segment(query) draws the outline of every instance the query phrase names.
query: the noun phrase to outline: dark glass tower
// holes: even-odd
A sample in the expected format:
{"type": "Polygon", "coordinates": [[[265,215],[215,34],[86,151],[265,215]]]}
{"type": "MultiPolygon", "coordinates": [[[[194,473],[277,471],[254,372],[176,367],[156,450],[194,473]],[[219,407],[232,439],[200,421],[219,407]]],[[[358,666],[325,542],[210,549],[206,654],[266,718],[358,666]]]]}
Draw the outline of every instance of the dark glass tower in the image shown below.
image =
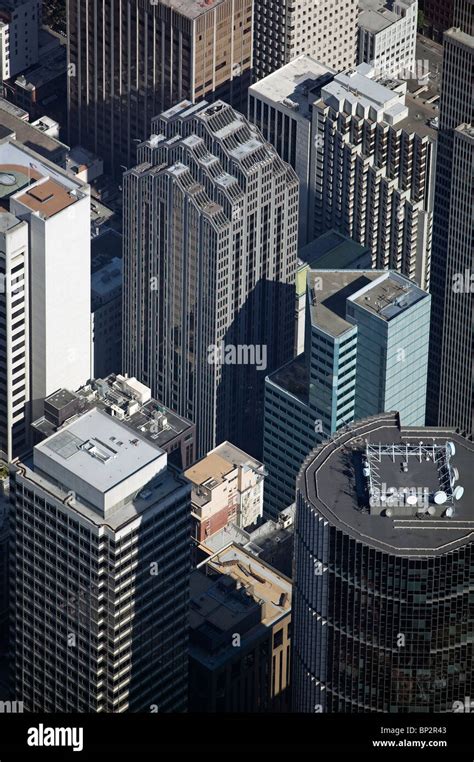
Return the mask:
{"type": "Polygon", "coordinates": [[[298,480],[293,605],[293,705],[295,712],[452,712],[454,703],[473,695],[473,613],[470,599],[474,577],[474,528],[472,520],[472,497],[474,489],[474,444],[447,429],[401,428],[398,413],[388,413],[359,422],[313,451],[304,464],[298,480]]]}
{"type": "Polygon", "coordinates": [[[469,435],[473,430],[473,327],[471,274],[473,267],[473,248],[474,218],[472,202],[474,150],[474,130],[472,126],[474,115],[474,0],[457,0],[454,13],[454,27],[444,34],[443,78],[441,96],[431,264],[432,321],[431,328],[427,420],[428,424],[458,427],[469,435]]]}

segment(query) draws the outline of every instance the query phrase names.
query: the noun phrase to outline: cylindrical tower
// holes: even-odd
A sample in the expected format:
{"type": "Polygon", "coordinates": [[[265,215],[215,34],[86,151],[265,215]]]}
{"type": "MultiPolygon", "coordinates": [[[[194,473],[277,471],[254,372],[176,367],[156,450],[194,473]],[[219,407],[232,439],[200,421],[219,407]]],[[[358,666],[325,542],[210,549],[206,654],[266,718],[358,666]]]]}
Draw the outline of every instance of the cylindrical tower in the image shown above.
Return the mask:
{"type": "Polygon", "coordinates": [[[472,593],[474,581],[474,444],[447,430],[400,427],[398,414],[388,413],[361,422],[342,432],[312,452],[303,465],[298,479],[295,545],[295,581],[293,601],[293,705],[296,712],[452,712],[473,693],[473,622],[472,593]]]}

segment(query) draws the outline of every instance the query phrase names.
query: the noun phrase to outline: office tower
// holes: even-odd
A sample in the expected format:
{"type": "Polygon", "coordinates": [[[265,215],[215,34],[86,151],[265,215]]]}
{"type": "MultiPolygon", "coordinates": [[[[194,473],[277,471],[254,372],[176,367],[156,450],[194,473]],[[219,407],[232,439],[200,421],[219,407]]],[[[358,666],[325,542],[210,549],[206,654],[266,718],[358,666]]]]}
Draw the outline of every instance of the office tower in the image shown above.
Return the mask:
{"type": "Polygon", "coordinates": [[[103,378],[112,373],[120,373],[122,366],[122,315],[123,281],[122,236],[114,230],[109,229],[91,240],[91,346],[92,355],[91,362],[91,375],[96,378],[103,378]]]}
{"type": "Polygon", "coordinates": [[[246,119],[221,100],[213,105],[183,102],[153,121],[153,135],[139,150],[139,165],[124,175],[124,370],[150,386],[155,397],[197,425],[197,454],[200,458],[225,439],[257,458],[261,451],[264,376],[292,357],[294,342],[294,282],[296,267],[298,211],[298,184],[296,175],[246,119]]]}
{"type": "Polygon", "coordinates": [[[180,417],[151,397],[150,389],[133,378],[126,376],[112,374],[104,379],[95,379],[75,392],[65,389],[59,389],[44,401],[44,414],[32,423],[34,443],[38,443],[47,438],[87,410],[96,408],[118,419],[133,431],[138,429],[141,435],[167,453],[168,464],[182,470],[189,468],[195,459],[195,425],[189,421],[180,417]]]}
{"type": "Polygon", "coordinates": [[[112,0],[97,7],[95,0],[68,0],[68,59],[71,76],[68,76],[69,144],[80,143],[103,157],[107,169],[121,173],[120,164],[130,169],[135,163],[136,143],[148,137],[151,118],[184,99],[193,100],[223,98],[238,108],[245,108],[252,64],[252,0],[157,0],[153,3],[142,0],[112,0]]]}
{"type": "Polygon", "coordinates": [[[192,535],[198,542],[202,542],[230,523],[234,523],[238,528],[247,529],[257,524],[263,515],[263,492],[265,471],[263,464],[240,450],[229,442],[223,442],[185,472],[185,476],[192,484],[191,504],[192,508],[192,535]]]}
{"type": "Polygon", "coordinates": [[[314,211],[309,203],[310,189],[312,183],[311,168],[312,137],[311,108],[310,102],[319,96],[321,85],[332,80],[336,71],[303,54],[270,76],[254,84],[249,90],[249,119],[258,126],[267,140],[274,145],[279,155],[295,169],[300,182],[299,215],[299,245],[303,246],[313,239],[313,221],[314,211]]]}
{"type": "Polygon", "coordinates": [[[38,42],[41,13],[41,0],[2,0],[0,11],[0,80],[4,80],[10,78],[37,63],[38,59],[38,42]]]}
{"type": "Polygon", "coordinates": [[[0,142],[0,197],[3,208],[0,234],[3,252],[0,258],[2,272],[0,300],[4,310],[3,337],[4,368],[1,382],[5,389],[0,408],[0,447],[8,459],[24,452],[28,444],[28,421],[40,413],[43,398],[64,384],[76,389],[90,378],[90,210],[89,188],[23,145],[9,138],[0,142]]]}
{"type": "Polygon", "coordinates": [[[99,409],[90,409],[34,448],[32,463],[15,462],[10,466],[13,501],[11,585],[12,592],[11,651],[14,696],[22,699],[27,712],[167,712],[187,709],[188,609],[190,560],[189,531],[190,488],[182,476],[167,465],[167,454],[140,433],[99,409]]]}
{"type": "Polygon", "coordinates": [[[0,449],[7,461],[12,460],[13,454],[23,450],[27,445],[28,414],[27,403],[30,398],[30,357],[27,349],[29,342],[28,238],[28,225],[6,211],[1,211],[0,217],[0,299],[2,322],[0,349],[0,377],[1,381],[0,408],[0,449]]]}
{"type": "Polygon", "coordinates": [[[369,63],[386,76],[396,76],[400,75],[406,78],[412,73],[415,79],[416,43],[418,12],[418,0],[374,0],[359,0],[359,7],[361,11],[358,18],[358,44],[357,63],[369,63]]]}
{"type": "Polygon", "coordinates": [[[445,33],[439,122],[438,155],[434,212],[431,289],[433,304],[430,352],[430,378],[428,390],[427,423],[454,426],[468,433],[474,432],[473,413],[473,326],[471,273],[473,266],[473,252],[472,248],[474,225],[472,202],[474,150],[474,98],[472,85],[474,74],[474,2],[466,0],[455,4],[455,27],[445,33]]]}
{"type": "Polygon", "coordinates": [[[12,141],[0,144],[0,169],[4,170],[4,198],[8,198],[10,212],[28,225],[29,241],[29,256],[28,277],[30,297],[30,366],[31,370],[30,395],[33,416],[40,414],[44,398],[62,385],[75,389],[90,379],[90,191],[88,186],[74,179],[57,167],[12,141]]]}
{"type": "Polygon", "coordinates": [[[349,68],[356,63],[358,0],[322,0],[318,3],[311,0],[286,0],[282,2],[275,0],[255,0],[254,11],[254,81],[267,76],[303,53],[309,54],[324,64],[339,71],[349,68]]]}
{"type": "Polygon", "coordinates": [[[435,162],[436,132],[429,124],[435,112],[432,105],[407,93],[407,83],[388,79],[368,64],[360,64],[354,69],[331,77],[321,72],[320,65],[307,57],[302,57],[254,85],[249,92],[249,118],[261,129],[264,137],[277,146],[283,120],[290,119],[291,129],[283,133],[290,162],[300,178],[302,196],[307,192],[306,219],[306,241],[300,229],[300,243],[307,242],[333,228],[370,248],[374,267],[394,269],[428,288],[435,162]],[[295,133],[298,149],[294,150],[291,144],[295,133]]]}
{"type": "Polygon", "coordinates": [[[469,600],[474,566],[472,511],[474,444],[447,430],[401,426],[397,412],[362,420],[318,448],[305,461],[298,480],[295,543],[295,581],[293,591],[293,652],[292,667],[293,709],[298,712],[450,712],[474,690],[472,631],[469,600]]]}
{"type": "Polygon", "coordinates": [[[425,19],[425,24],[428,28],[433,38],[442,42],[443,33],[453,25],[453,16],[455,4],[455,0],[424,0],[424,5],[423,12],[425,19]]]}
{"type": "Polygon", "coordinates": [[[430,309],[430,296],[403,276],[391,271],[312,270],[308,274],[305,353],[266,378],[263,458],[268,474],[265,481],[265,512],[273,516],[294,501],[295,480],[302,463],[310,450],[342,427],[359,418],[397,408],[405,425],[422,425],[425,418],[430,309]]]}
{"type": "Polygon", "coordinates": [[[218,713],[223,712],[269,712],[289,711],[290,668],[291,581],[279,572],[238,545],[232,544],[203,562],[191,575],[190,644],[190,711],[218,713]]]}

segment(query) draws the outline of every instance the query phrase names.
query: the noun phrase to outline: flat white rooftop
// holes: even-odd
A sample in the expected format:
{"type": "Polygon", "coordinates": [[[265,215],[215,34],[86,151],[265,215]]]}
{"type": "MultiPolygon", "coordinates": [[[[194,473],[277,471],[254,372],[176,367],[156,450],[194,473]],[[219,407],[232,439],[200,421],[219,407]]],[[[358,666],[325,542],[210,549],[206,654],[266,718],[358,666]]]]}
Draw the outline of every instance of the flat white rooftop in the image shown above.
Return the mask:
{"type": "MultiPolygon", "coordinates": [[[[311,100],[311,88],[323,77],[328,79],[337,72],[309,55],[304,53],[268,76],[253,84],[249,90],[250,94],[257,94],[267,98],[274,103],[287,99],[301,106],[308,101],[308,96],[311,100]]],[[[316,94],[312,100],[316,100],[316,94]]]]}
{"type": "Polygon", "coordinates": [[[33,457],[34,466],[54,482],[75,493],[79,498],[105,514],[109,510],[131,499],[151,481],[158,473],[166,468],[167,457],[164,451],[113,417],[95,408],[87,412],[35,447],[33,457]]]}

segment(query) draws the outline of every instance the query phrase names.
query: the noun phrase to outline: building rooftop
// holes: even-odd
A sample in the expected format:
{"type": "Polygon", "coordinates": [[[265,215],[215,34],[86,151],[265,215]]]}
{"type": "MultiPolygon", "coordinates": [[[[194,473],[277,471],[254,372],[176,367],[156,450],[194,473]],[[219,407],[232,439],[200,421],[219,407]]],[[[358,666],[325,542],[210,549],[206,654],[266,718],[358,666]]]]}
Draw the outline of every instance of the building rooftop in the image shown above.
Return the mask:
{"type": "Polygon", "coordinates": [[[212,10],[217,6],[220,5],[223,0],[160,0],[160,4],[169,7],[187,18],[194,19],[212,10]]]}
{"type": "Polygon", "coordinates": [[[253,84],[249,90],[250,94],[254,93],[267,98],[273,102],[277,101],[293,112],[293,117],[307,118],[310,112],[310,106],[320,95],[321,87],[333,78],[336,72],[307,54],[302,54],[276,71],[253,84]]]}
{"type": "Polygon", "coordinates": [[[313,268],[317,266],[318,269],[347,269],[352,265],[362,260],[366,261],[366,267],[369,268],[371,264],[370,248],[359,244],[357,242],[335,230],[330,230],[307,244],[299,250],[298,256],[302,264],[306,264],[313,268]]]}
{"type": "Polygon", "coordinates": [[[91,278],[91,310],[93,311],[107,303],[121,294],[123,281],[123,262],[121,257],[115,257],[109,262],[103,265],[101,269],[94,271],[91,278]]]}
{"type": "Polygon", "coordinates": [[[347,316],[348,302],[354,302],[382,320],[387,321],[397,317],[422,298],[427,298],[428,294],[405,277],[392,271],[376,270],[312,270],[308,272],[307,280],[310,291],[312,323],[329,335],[335,338],[341,335],[354,326],[347,316]]]}
{"type": "Polygon", "coordinates": [[[53,179],[45,179],[29,187],[27,191],[22,195],[16,196],[17,200],[34,211],[39,212],[44,219],[48,219],[61,212],[75,203],[78,199],[75,193],[53,179]]]}
{"type": "Polygon", "coordinates": [[[226,440],[219,445],[206,456],[189,468],[185,473],[186,478],[198,487],[204,486],[207,490],[193,492],[193,503],[197,505],[203,505],[210,500],[210,492],[224,482],[226,477],[237,468],[249,468],[263,473],[263,464],[226,440]]]}
{"type": "Polygon", "coordinates": [[[452,430],[426,427],[401,427],[398,413],[384,413],[345,428],[312,452],[303,465],[298,478],[299,490],[315,511],[332,525],[362,543],[391,554],[416,557],[441,555],[474,541],[474,444],[452,430]],[[391,503],[385,501],[388,493],[391,503]]]}
{"type": "Polygon", "coordinates": [[[237,545],[232,545],[219,552],[205,563],[206,573],[197,569],[191,576],[191,602],[190,606],[191,654],[209,668],[214,668],[233,655],[232,634],[238,632],[241,637],[241,645],[247,644],[264,633],[266,628],[272,626],[291,611],[291,580],[237,545]]]}
{"type": "Polygon", "coordinates": [[[386,0],[358,0],[360,13],[358,19],[358,25],[370,32],[378,33],[402,18],[388,8],[388,4],[386,0]]]}
{"type": "MultiPolygon", "coordinates": [[[[150,389],[131,378],[113,374],[105,379],[95,379],[75,393],[63,389],[56,392],[45,400],[60,410],[71,402],[76,402],[72,410],[66,410],[68,420],[96,408],[106,412],[120,421],[130,431],[148,440],[153,446],[163,448],[187,431],[194,431],[194,424],[176,414],[152,398],[150,389]]],[[[31,424],[43,437],[52,435],[58,428],[58,422],[44,416],[31,424]]]]}
{"type": "Polygon", "coordinates": [[[50,83],[56,79],[64,76],[67,70],[67,52],[65,46],[60,46],[49,53],[35,66],[17,76],[15,80],[15,86],[29,91],[33,91],[50,83]]]}
{"type": "Polygon", "coordinates": [[[381,277],[384,271],[380,270],[358,270],[354,271],[342,270],[310,270],[307,276],[307,282],[311,297],[311,316],[313,325],[317,325],[318,328],[334,338],[338,337],[347,331],[353,329],[353,323],[347,320],[346,313],[347,299],[364,287],[381,277]]]}
{"type": "Polygon", "coordinates": [[[389,321],[397,317],[413,305],[422,299],[429,298],[429,295],[415,284],[394,272],[388,272],[375,281],[367,285],[351,296],[348,299],[374,315],[385,321],[389,321]]]}
{"type": "Polygon", "coordinates": [[[294,504],[279,513],[278,520],[267,520],[252,531],[245,530],[232,523],[228,524],[202,541],[200,545],[201,550],[212,556],[232,544],[242,546],[245,550],[284,574],[288,578],[292,577],[295,508],[294,504]]]}
{"type": "Polygon", "coordinates": [[[308,403],[309,379],[307,366],[303,353],[278,369],[268,377],[271,383],[275,384],[294,396],[303,403],[308,403]]]}
{"type": "Polygon", "coordinates": [[[105,493],[139,472],[146,466],[154,462],[158,465],[163,456],[163,451],[136,433],[132,434],[127,426],[99,409],[92,409],[80,416],[34,448],[34,461],[35,465],[49,461],[61,466],[61,471],[64,476],[64,484],[74,490],[74,478],[84,481],[100,493],[105,493]],[[39,458],[40,453],[44,458],[39,458]]]}
{"type": "Polygon", "coordinates": [[[0,99],[0,125],[6,130],[8,130],[9,135],[45,158],[58,163],[63,164],[69,147],[55,138],[49,136],[39,129],[33,126],[26,121],[12,109],[12,105],[8,101],[4,104],[0,99]]]}
{"type": "MultiPolygon", "coordinates": [[[[102,233],[91,240],[91,269],[92,273],[101,271],[104,266],[107,265],[115,259],[122,257],[122,238],[121,234],[113,230],[107,230],[102,233]]],[[[96,203],[94,198],[90,205],[96,203]]]]}

